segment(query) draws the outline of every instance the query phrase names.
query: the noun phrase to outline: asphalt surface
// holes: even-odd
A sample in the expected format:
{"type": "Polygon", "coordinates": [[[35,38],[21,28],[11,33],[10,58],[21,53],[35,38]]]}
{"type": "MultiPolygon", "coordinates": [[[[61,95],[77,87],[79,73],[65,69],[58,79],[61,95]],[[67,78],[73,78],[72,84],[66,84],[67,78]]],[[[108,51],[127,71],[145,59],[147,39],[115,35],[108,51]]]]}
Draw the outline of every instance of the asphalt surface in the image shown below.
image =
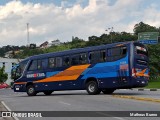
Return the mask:
{"type": "MultiPolygon", "coordinates": [[[[4,90],[0,90],[0,100],[3,100],[9,108],[13,111],[160,111],[160,103],[144,101],[142,100],[134,100],[132,99],[116,98],[112,96],[114,95],[133,96],[148,98],[160,99],[160,91],[147,91],[127,90],[117,90],[113,93],[115,94],[111,95],[105,95],[101,93],[100,95],[88,95],[86,91],[58,91],[54,92],[51,96],[45,96],[44,94],[40,93],[33,97],[28,97],[26,93],[15,93],[10,89],[2,89],[4,90]]],[[[159,120],[159,118],[155,117],[140,117],[142,118],[134,117],[83,117],[57,117],[53,118],[35,118],[35,120],[88,120],[137,120],[141,119],[142,120],[159,120]]],[[[34,118],[19,118],[19,120],[32,120],[34,118]]]]}

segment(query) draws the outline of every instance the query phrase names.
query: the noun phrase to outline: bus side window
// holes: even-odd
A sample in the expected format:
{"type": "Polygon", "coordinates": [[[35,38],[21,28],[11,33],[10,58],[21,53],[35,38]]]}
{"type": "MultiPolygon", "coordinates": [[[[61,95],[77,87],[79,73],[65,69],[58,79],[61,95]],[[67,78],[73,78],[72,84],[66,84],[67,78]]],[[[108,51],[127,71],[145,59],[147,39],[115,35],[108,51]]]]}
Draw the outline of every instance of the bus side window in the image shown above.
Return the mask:
{"type": "Polygon", "coordinates": [[[56,67],[62,67],[62,57],[56,57],[56,67]]]}
{"type": "Polygon", "coordinates": [[[94,52],[90,52],[89,55],[89,59],[91,64],[95,63],[100,62],[100,51],[96,51],[94,52]]]}
{"type": "Polygon", "coordinates": [[[70,66],[70,60],[69,56],[64,56],[63,59],[63,66],[70,66]]]}
{"type": "Polygon", "coordinates": [[[101,60],[99,61],[103,62],[106,61],[106,50],[101,50],[100,53],[100,58],[101,60]]]}
{"type": "Polygon", "coordinates": [[[83,53],[79,55],[79,63],[82,64],[86,64],[87,62],[87,54],[85,53],[83,53]]]}
{"type": "Polygon", "coordinates": [[[121,52],[120,47],[113,47],[115,48],[111,48],[107,49],[107,61],[113,61],[118,60],[118,57],[119,59],[121,54],[119,53],[121,52]]]}
{"type": "Polygon", "coordinates": [[[38,60],[37,66],[38,70],[42,69],[42,60],[38,60]]]}
{"type": "Polygon", "coordinates": [[[71,56],[71,65],[78,65],[79,63],[79,54],[71,56]]]}
{"type": "Polygon", "coordinates": [[[120,48],[122,49],[122,55],[126,55],[127,51],[127,48],[125,47],[120,48]]]}
{"type": "Polygon", "coordinates": [[[49,68],[54,68],[55,66],[55,58],[49,58],[48,64],[49,66],[49,68]]]}
{"type": "Polygon", "coordinates": [[[42,59],[41,63],[42,61],[42,69],[46,69],[47,67],[47,65],[48,59],[42,59]]]}
{"type": "Polygon", "coordinates": [[[29,70],[32,71],[37,70],[37,60],[32,60],[30,64],[29,70]]]}
{"type": "Polygon", "coordinates": [[[94,52],[90,52],[89,55],[89,62],[92,63],[93,63],[94,52]]]}
{"type": "Polygon", "coordinates": [[[107,61],[110,61],[108,62],[113,61],[123,58],[124,56],[125,58],[125,56],[127,52],[127,48],[124,46],[122,47],[118,47],[108,48],[107,51],[107,61]]]}

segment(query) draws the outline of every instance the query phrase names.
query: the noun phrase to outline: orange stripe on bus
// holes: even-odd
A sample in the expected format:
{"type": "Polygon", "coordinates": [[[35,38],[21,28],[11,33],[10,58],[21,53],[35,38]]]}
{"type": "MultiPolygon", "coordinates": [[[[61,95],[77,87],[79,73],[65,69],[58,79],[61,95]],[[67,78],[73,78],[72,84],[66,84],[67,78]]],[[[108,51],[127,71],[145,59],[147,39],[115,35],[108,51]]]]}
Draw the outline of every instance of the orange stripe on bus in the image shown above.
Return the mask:
{"type": "Polygon", "coordinates": [[[13,83],[16,84],[26,84],[28,82],[15,82],[17,83],[13,83]]]}
{"type": "Polygon", "coordinates": [[[149,77],[149,75],[145,74],[145,71],[148,69],[145,69],[140,72],[138,72],[137,71],[136,76],[142,76],[149,77]]]}
{"type": "Polygon", "coordinates": [[[119,45],[115,45],[118,46],[123,46],[125,44],[117,44],[119,45]]]}
{"type": "Polygon", "coordinates": [[[88,65],[83,65],[73,66],[55,75],[48,78],[42,79],[43,80],[34,81],[38,83],[41,82],[48,82],[59,81],[72,80],[76,80],[82,73],[82,72],[90,66],[90,64],[86,64],[88,65]]]}

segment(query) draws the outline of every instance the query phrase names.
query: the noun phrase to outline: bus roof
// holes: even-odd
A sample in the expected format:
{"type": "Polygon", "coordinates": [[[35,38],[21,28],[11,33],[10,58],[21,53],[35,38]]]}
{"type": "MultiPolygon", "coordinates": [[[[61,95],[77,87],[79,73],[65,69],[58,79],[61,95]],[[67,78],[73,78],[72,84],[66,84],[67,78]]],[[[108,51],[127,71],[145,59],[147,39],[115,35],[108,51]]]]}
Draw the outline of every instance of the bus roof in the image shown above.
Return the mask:
{"type": "Polygon", "coordinates": [[[109,44],[94,46],[87,47],[81,48],[77,48],[63,51],[53,52],[41,54],[37,55],[31,56],[23,60],[25,60],[36,59],[49,57],[53,56],[54,58],[54,56],[58,57],[59,56],[63,56],[71,54],[82,53],[88,51],[98,50],[105,49],[107,47],[111,47],[121,45],[125,45],[131,43],[133,43],[133,41],[129,41],[131,42],[121,42],[109,44]]]}

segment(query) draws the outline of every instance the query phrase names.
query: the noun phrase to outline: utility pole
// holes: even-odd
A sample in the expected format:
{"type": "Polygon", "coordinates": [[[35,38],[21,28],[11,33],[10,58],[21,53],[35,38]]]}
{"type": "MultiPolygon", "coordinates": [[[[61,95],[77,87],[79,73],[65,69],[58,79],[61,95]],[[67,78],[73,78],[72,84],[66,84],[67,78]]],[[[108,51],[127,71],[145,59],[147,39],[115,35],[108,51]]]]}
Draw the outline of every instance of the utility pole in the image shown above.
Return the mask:
{"type": "Polygon", "coordinates": [[[27,23],[27,46],[29,47],[30,42],[29,41],[29,23],[27,23]]]}

